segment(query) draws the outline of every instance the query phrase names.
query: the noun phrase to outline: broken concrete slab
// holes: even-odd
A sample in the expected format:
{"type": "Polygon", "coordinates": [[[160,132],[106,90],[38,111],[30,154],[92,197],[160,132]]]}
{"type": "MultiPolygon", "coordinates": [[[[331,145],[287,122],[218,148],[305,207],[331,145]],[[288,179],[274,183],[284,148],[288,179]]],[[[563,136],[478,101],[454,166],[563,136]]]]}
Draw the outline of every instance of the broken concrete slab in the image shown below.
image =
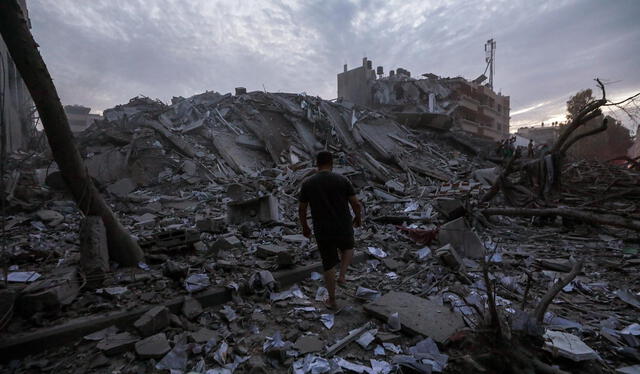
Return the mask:
{"type": "Polygon", "coordinates": [[[458,252],[461,256],[471,258],[482,258],[485,253],[485,248],[475,232],[471,231],[463,217],[460,217],[442,226],[439,231],[438,238],[441,244],[451,244],[458,252]]]}
{"type": "Polygon", "coordinates": [[[435,301],[426,299],[409,294],[410,293],[392,291],[384,295],[375,301],[364,305],[364,309],[378,318],[387,321],[389,317],[392,313],[398,313],[402,329],[407,332],[433,338],[436,342],[443,343],[454,333],[465,326],[464,322],[461,316],[455,313],[445,306],[441,305],[435,301]]]}
{"type": "Polygon", "coordinates": [[[465,216],[466,210],[464,206],[460,200],[451,198],[440,198],[435,200],[435,206],[437,210],[450,220],[453,220],[465,216]]]}
{"type": "Polygon", "coordinates": [[[198,300],[194,298],[189,296],[185,296],[184,299],[181,310],[183,315],[190,320],[197,318],[203,312],[203,308],[198,300]]]}
{"type": "Polygon", "coordinates": [[[20,310],[25,313],[30,314],[45,310],[53,310],[69,304],[76,298],[80,290],[80,285],[78,279],[78,270],[74,267],[58,268],[52,273],[48,279],[40,280],[28,285],[21,293],[18,303],[20,310]]]}
{"type": "Polygon", "coordinates": [[[115,355],[123,353],[129,351],[135,344],[139,339],[139,338],[127,332],[122,333],[113,335],[107,337],[103,340],[98,343],[96,347],[106,355],[115,355]]]}
{"type": "Polygon", "coordinates": [[[546,342],[545,346],[543,348],[555,354],[569,359],[576,362],[588,360],[598,359],[599,355],[579,338],[573,334],[557,331],[547,330],[544,335],[546,342]]]}
{"type": "Polygon", "coordinates": [[[64,216],[58,212],[53,210],[41,210],[37,212],[36,211],[36,216],[41,220],[51,226],[56,226],[64,220],[64,216]]]}
{"type": "Polygon", "coordinates": [[[218,333],[215,331],[203,327],[198,330],[194,332],[191,332],[190,335],[191,339],[196,343],[204,343],[210,341],[210,340],[218,337],[218,333]]]}
{"type": "Polygon", "coordinates": [[[291,249],[284,247],[276,245],[268,244],[262,244],[264,245],[259,245],[256,254],[259,257],[264,259],[279,255],[283,253],[290,253],[291,249]]]}
{"type": "Polygon", "coordinates": [[[107,191],[115,195],[120,197],[124,197],[135,190],[137,187],[136,183],[132,179],[128,178],[123,178],[114,183],[107,187],[107,191]]]}
{"type": "Polygon", "coordinates": [[[298,350],[301,354],[305,354],[315,352],[319,352],[323,349],[325,344],[319,337],[311,335],[303,335],[298,338],[293,347],[298,350]]]}
{"type": "Polygon", "coordinates": [[[242,243],[237,237],[233,236],[224,236],[218,238],[215,242],[210,245],[210,250],[216,253],[222,250],[228,250],[236,248],[242,248],[242,243]]]}
{"type": "Polygon", "coordinates": [[[247,200],[228,203],[227,222],[230,224],[239,224],[247,221],[251,221],[264,223],[278,221],[280,220],[280,216],[278,206],[278,201],[276,197],[270,194],[265,196],[247,200]]]}
{"type": "Polygon", "coordinates": [[[225,216],[215,217],[201,216],[196,218],[196,227],[199,231],[203,232],[220,233],[224,232],[226,229],[226,220],[225,216]]]}
{"type": "Polygon", "coordinates": [[[135,350],[139,357],[144,359],[153,358],[160,358],[166,354],[171,348],[167,339],[165,333],[159,333],[139,341],[135,343],[135,350]]]}
{"type": "Polygon", "coordinates": [[[140,332],[141,336],[146,337],[150,336],[161,331],[166,328],[169,324],[169,310],[164,306],[158,306],[153,308],[144,314],[137,320],[134,323],[134,327],[140,332]]]}
{"type": "Polygon", "coordinates": [[[464,264],[463,260],[455,249],[450,244],[446,244],[446,245],[440,248],[435,252],[435,256],[444,264],[449,267],[455,270],[459,270],[462,265],[464,264]]]}

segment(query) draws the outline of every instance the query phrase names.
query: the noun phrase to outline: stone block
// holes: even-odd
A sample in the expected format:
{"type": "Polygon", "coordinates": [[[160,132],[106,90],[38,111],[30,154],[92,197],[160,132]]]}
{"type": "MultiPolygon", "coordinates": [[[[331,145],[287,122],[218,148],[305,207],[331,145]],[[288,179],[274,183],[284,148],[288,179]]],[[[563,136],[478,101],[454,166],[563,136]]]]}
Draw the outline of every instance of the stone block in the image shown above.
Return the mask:
{"type": "Polygon", "coordinates": [[[156,306],[144,314],[137,320],[134,322],[134,326],[139,332],[142,337],[147,337],[157,333],[165,329],[169,324],[169,310],[164,306],[156,306]]]}
{"type": "Polygon", "coordinates": [[[451,244],[458,252],[461,256],[471,258],[482,258],[485,254],[485,248],[475,232],[471,231],[463,217],[461,217],[447,223],[441,227],[438,235],[438,239],[441,244],[451,244]]]}
{"type": "Polygon", "coordinates": [[[202,314],[203,310],[201,305],[198,300],[194,298],[189,296],[185,296],[182,307],[182,313],[187,319],[192,320],[196,318],[202,314]]]}
{"type": "Polygon", "coordinates": [[[283,253],[290,253],[291,249],[280,246],[268,244],[264,245],[259,245],[257,250],[256,255],[261,258],[267,258],[277,256],[283,253]]]}
{"type": "Polygon", "coordinates": [[[236,225],[247,221],[251,221],[263,223],[278,221],[280,220],[278,199],[272,195],[268,195],[243,201],[231,202],[228,204],[227,223],[236,225]]]}
{"type": "Polygon", "coordinates": [[[154,358],[160,358],[164,356],[171,348],[167,339],[165,333],[159,333],[139,341],[135,343],[135,350],[138,356],[143,359],[154,358]]]}
{"type": "Polygon", "coordinates": [[[109,336],[104,339],[97,344],[97,349],[101,351],[106,355],[115,355],[123,353],[129,351],[135,344],[139,339],[139,338],[127,332],[122,333],[109,336]]]}
{"type": "Polygon", "coordinates": [[[22,291],[18,301],[19,308],[23,313],[32,314],[40,311],[56,309],[69,304],[76,298],[80,290],[80,285],[78,279],[78,273],[75,267],[58,268],[53,271],[48,279],[39,280],[29,285],[22,291]]]}

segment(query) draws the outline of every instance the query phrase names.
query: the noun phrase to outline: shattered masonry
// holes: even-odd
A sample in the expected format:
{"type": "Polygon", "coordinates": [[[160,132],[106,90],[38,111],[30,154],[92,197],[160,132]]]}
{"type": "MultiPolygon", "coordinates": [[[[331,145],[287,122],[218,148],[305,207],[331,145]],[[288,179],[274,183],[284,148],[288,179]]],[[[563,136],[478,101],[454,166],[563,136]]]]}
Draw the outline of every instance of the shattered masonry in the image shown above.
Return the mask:
{"type": "MultiPolygon", "coordinates": [[[[142,96],[104,112],[104,119],[78,134],[76,139],[89,171],[125,226],[138,238],[146,259],[135,268],[121,268],[109,260],[100,220],[80,216],[47,152],[31,155],[21,151],[11,154],[6,232],[9,240],[9,288],[0,290],[0,315],[12,316],[2,322],[1,352],[17,347],[19,339],[92,317],[104,324],[61,341],[49,342],[45,352],[33,348],[11,351],[14,361],[0,360],[0,371],[121,372],[274,373],[291,370],[295,373],[361,372],[388,373],[399,368],[419,373],[483,371],[494,364],[475,355],[491,346],[483,332],[489,307],[482,265],[486,262],[500,315],[512,335],[543,339],[535,355],[544,365],[559,365],[565,371],[584,372],[603,363],[616,368],[633,365],[638,359],[639,266],[637,232],[554,217],[553,224],[525,218],[488,218],[476,213],[489,204],[480,202],[503,170],[482,156],[492,155],[494,141],[465,134],[430,121],[400,121],[396,113],[299,94],[238,91],[237,95],[208,92],[188,98],[175,97],[170,106],[142,96]],[[337,155],[336,170],[353,181],[365,208],[366,226],[357,232],[357,259],[349,275],[349,286],[338,292],[343,310],[334,314],[323,307],[325,295],[315,243],[301,236],[296,221],[297,192],[302,180],[313,171],[313,154],[327,148],[337,155]],[[572,270],[578,258],[587,258],[583,271],[563,288],[538,326],[527,313],[550,287],[572,270]],[[108,319],[118,313],[132,313],[128,324],[108,319]]],[[[637,217],[639,177],[639,172],[595,161],[568,162],[562,170],[566,188],[561,197],[564,204],[627,212],[630,217],[637,217]]]]}

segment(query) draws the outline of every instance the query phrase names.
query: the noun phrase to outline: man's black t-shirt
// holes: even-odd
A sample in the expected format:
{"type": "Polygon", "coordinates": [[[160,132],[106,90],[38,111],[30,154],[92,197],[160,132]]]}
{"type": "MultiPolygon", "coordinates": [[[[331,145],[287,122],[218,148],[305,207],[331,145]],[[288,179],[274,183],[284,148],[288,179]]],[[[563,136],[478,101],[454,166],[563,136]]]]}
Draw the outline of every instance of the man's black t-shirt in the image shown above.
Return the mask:
{"type": "Polygon", "coordinates": [[[302,185],[299,197],[300,202],[309,203],[311,209],[314,231],[317,240],[332,238],[353,236],[352,217],[349,208],[349,197],[355,195],[354,188],[348,179],[341,175],[328,171],[320,171],[305,180],[302,185]]]}

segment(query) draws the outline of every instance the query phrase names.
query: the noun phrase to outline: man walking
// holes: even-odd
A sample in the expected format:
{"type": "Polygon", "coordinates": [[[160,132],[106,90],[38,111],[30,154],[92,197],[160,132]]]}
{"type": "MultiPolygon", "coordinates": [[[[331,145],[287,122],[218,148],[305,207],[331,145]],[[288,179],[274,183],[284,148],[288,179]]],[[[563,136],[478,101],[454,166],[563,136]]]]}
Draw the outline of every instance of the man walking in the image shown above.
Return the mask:
{"type": "Polygon", "coordinates": [[[302,185],[299,197],[299,217],[304,237],[311,238],[311,230],[307,221],[307,208],[311,206],[311,211],[314,233],[322,260],[325,284],[329,294],[327,305],[331,310],[337,308],[335,294],[336,288],[335,267],[340,263],[340,273],[337,282],[341,284],[346,284],[346,273],[353,256],[354,240],[354,234],[353,227],[361,226],[361,207],[352,185],[347,178],[333,172],[333,156],[330,152],[324,151],[317,154],[317,172],[305,180],[302,185]],[[349,204],[353,210],[355,217],[351,215],[349,204]]]}

